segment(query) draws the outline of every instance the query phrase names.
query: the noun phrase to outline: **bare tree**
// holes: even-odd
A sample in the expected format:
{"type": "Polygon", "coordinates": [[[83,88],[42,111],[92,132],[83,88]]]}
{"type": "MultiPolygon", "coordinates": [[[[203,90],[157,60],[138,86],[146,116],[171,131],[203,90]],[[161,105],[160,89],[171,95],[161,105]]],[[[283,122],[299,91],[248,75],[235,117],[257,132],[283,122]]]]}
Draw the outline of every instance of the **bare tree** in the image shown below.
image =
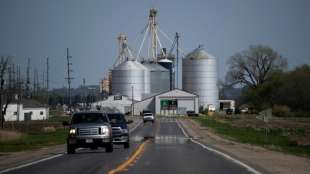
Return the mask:
{"type": "MultiPolygon", "coordinates": [[[[9,59],[9,57],[3,58],[5,57],[1,57],[0,64],[0,112],[1,124],[1,128],[3,128],[5,119],[4,117],[5,113],[3,111],[4,106],[3,105],[4,103],[3,103],[7,95],[6,93],[5,82],[5,78],[7,71],[10,57],[9,59]]],[[[8,102],[4,102],[6,103],[8,102]]]]}
{"type": "Polygon", "coordinates": [[[266,46],[259,45],[255,46],[250,46],[248,50],[243,51],[232,56],[228,61],[229,66],[229,70],[226,76],[226,80],[232,84],[238,84],[247,86],[254,89],[265,83],[270,77],[271,73],[275,71],[284,69],[287,65],[286,59],[285,59],[271,48],[266,46]]]}

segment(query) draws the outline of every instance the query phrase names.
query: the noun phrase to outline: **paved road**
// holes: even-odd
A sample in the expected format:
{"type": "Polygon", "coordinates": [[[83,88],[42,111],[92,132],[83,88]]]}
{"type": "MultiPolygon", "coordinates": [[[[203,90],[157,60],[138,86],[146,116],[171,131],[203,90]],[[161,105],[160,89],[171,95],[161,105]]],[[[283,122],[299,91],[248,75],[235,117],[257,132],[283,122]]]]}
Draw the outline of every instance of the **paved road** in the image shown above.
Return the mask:
{"type": "Polygon", "coordinates": [[[144,150],[134,164],[132,164],[127,168],[128,169],[120,173],[129,174],[159,174],[171,173],[184,174],[200,174],[215,173],[222,174],[227,173],[232,174],[236,173],[237,174],[249,173],[246,169],[216,154],[205,149],[186,138],[182,132],[175,119],[159,119],[153,124],[151,123],[143,124],[136,129],[131,135],[132,145],[130,149],[124,149],[120,146],[115,146],[115,149],[113,153],[106,153],[103,149],[92,151],[84,149],[73,155],[65,155],[46,161],[10,172],[7,174],[28,174],[62,174],[104,174],[115,168],[120,164],[127,160],[144,140],[144,136],[148,138],[144,150]]]}

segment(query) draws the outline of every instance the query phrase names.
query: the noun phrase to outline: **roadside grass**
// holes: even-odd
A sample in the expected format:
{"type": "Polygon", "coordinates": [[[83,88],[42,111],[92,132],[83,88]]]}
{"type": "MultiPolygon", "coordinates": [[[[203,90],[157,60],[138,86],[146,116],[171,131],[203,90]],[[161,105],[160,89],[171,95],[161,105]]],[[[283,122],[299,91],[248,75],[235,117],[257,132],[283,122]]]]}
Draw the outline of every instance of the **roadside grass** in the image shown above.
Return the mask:
{"type": "Polygon", "coordinates": [[[70,116],[65,116],[51,115],[48,119],[47,121],[50,122],[57,122],[61,123],[65,121],[70,122],[71,118],[70,116]]]}
{"type": "Polygon", "coordinates": [[[67,132],[66,130],[62,129],[58,129],[54,132],[41,132],[43,131],[35,132],[31,132],[23,133],[21,137],[19,139],[6,141],[0,141],[0,152],[14,152],[19,151],[36,149],[48,146],[55,145],[64,144],[66,140],[67,132]]]}
{"type": "Polygon", "coordinates": [[[290,140],[286,135],[287,133],[282,130],[278,129],[269,129],[266,136],[266,129],[256,129],[249,127],[237,127],[233,126],[226,122],[219,121],[214,118],[206,117],[192,118],[196,120],[201,123],[202,126],[206,126],[212,130],[216,133],[219,134],[225,138],[237,142],[249,144],[261,146],[269,149],[274,150],[280,151],[296,155],[304,156],[310,158],[310,147],[299,146],[295,143],[290,140]]]}

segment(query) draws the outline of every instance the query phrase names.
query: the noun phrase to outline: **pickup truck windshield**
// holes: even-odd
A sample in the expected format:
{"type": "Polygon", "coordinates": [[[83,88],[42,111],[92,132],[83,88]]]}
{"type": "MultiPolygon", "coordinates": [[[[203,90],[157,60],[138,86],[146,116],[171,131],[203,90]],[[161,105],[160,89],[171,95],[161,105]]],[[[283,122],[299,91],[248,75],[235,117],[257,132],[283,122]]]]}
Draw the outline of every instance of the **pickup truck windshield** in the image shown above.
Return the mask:
{"type": "Polygon", "coordinates": [[[125,117],[124,119],[124,115],[120,114],[107,114],[108,118],[109,118],[110,122],[116,124],[114,123],[118,124],[116,123],[122,123],[126,122],[125,117]]]}
{"type": "Polygon", "coordinates": [[[72,124],[89,123],[108,123],[107,117],[100,113],[76,113],[78,114],[74,114],[72,118],[72,124]]]}

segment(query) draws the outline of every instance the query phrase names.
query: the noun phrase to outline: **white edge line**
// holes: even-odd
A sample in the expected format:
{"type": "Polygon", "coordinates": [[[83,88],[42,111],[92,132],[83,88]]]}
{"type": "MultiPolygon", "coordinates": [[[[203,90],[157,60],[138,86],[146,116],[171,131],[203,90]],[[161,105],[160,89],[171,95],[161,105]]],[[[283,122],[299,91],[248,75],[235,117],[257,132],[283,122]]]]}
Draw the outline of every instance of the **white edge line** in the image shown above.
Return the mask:
{"type": "Polygon", "coordinates": [[[133,126],[133,128],[129,130],[129,134],[130,133],[132,132],[140,126],[142,122],[140,119],[138,124],[137,122],[137,126],[136,124],[134,128],[133,126]]]}
{"type": "Polygon", "coordinates": [[[178,126],[181,130],[185,136],[187,138],[188,138],[194,143],[199,145],[203,148],[222,156],[227,159],[228,159],[237,164],[245,168],[249,171],[254,174],[262,174],[262,173],[258,171],[246,164],[232,157],[231,156],[219,151],[205,145],[189,137],[185,130],[184,129],[180,124],[178,120],[176,122],[178,126]]]}
{"type": "Polygon", "coordinates": [[[56,155],[55,155],[45,158],[32,162],[24,164],[14,167],[2,170],[1,172],[0,170],[0,174],[8,172],[19,169],[29,166],[42,162],[56,158],[65,155],[63,154],[58,154],[56,155]]]}

